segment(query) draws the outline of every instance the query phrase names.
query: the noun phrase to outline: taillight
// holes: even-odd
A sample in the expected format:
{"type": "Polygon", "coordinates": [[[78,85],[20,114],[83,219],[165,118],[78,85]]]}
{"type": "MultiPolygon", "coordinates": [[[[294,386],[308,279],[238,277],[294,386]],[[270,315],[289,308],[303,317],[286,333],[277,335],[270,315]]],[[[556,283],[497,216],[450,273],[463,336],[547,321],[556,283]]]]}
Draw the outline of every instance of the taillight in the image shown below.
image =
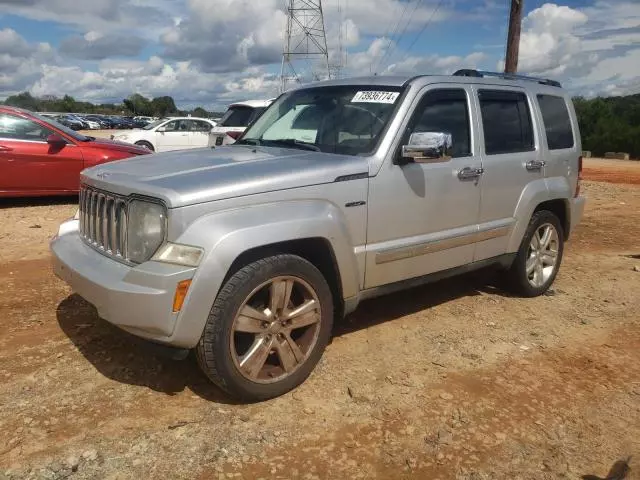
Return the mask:
{"type": "Polygon", "coordinates": [[[240,131],[229,131],[231,132],[227,132],[226,134],[235,140],[239,140],[237,139],[244,133],[240,131]]]}
{"type": "Polygon", "coordinates": [[[578,197],[580,193],[580,184],[583,178],[583,158],[581,155],[578,160],[578,177],[576,185],[576,189],[574,195],[574,197],[578,197]]]}

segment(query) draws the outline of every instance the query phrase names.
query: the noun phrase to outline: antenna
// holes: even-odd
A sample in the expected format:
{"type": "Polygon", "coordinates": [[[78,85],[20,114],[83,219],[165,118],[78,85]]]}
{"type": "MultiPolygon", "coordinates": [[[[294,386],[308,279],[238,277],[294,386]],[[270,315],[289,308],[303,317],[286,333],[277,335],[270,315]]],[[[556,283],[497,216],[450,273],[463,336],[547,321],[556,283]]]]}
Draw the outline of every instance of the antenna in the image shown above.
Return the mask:
{"type": "MultiPolygon", "coordinates": [[[[281,72],[281,92],[286,91],[288,80],[292,79],[297,82],[302,83],[293,65],[296,59],[310,59],[316,57],[321,58],[326,67],[326,76],[331,78],[323,12],[321,0],[287,0],[286,12],[287,16],[286,38],[283,53],[281,72]]],[[[315,80],[320,79],[323,75],[318,72],[311,72],[315,80]]]]}

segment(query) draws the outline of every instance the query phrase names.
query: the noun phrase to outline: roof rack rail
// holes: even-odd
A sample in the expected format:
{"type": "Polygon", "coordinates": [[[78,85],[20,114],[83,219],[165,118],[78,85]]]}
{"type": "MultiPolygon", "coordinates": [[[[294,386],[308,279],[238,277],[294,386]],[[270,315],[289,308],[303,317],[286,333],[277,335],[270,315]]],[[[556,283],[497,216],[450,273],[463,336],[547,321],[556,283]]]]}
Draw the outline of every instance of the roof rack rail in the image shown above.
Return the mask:
{"type": "Polygon", "coordinates": [[[555,80],[529,76],[507,73],[493,72],[470,69],[461,69],[452,74],[455,76],[463,76],[480,78],[487,77],[496,77],[508,80],[520,80],[536,82],[545,85],[557,87],[561,87],[561,83],[555,80]]]}

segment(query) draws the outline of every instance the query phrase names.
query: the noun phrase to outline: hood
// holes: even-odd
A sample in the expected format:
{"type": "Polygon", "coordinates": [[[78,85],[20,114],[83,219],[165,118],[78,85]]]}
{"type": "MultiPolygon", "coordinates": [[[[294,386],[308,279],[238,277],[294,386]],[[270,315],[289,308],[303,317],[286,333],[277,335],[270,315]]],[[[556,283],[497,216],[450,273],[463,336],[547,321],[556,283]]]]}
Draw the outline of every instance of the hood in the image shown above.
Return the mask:
{"type": "Polygon", "coordinates": [[[109,150],[129,153],[133,155],[144,155],[152,153],[147,149],[132,144],[101,138],[95,138],[94,140],[85,142],[77,142],[84,149],[93,149],[109,150]]]}
{"type": "Polygon", "coordinates": [[[82,174],[82,182],[113,193],[124,195],[136,194],[145,195],[161,199],[171,208],[241,196],[263,193],[280,190],[335,182],[340,177],[359,175],[368,175],[368,161],[365,157],[349,156],[282,148],[236,145],[212,149],[208,148],[168,152],[104,164],[85,170],[82,174]]]}

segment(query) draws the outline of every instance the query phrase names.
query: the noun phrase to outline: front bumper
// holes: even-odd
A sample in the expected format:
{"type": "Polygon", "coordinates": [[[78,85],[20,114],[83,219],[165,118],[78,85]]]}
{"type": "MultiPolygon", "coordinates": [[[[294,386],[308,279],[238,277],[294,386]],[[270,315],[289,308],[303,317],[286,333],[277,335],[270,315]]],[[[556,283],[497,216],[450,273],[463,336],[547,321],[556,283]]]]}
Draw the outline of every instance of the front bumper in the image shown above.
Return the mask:
{"type": "MultiPolygon", "coordinates": [[[[195,273],[195,268],[184,267],[156,262],[148,262],[135,266],[128,266],[101,254],[83,242],[78,232],[78,220],[70,220],[62,225],[58,234],[50,243],[54,273],[68,284],[78,294],[96,307],[99,315],[109,322],[137,336],[165,344],[180,347],[187,345],[176,344],[171,338],[178,319],[178,313],[172,313],[175,292],[177,284],[182,281],[192,279],[195,273]]],[[[185,304],[190,300],[188,295],[185,304]]]]}

